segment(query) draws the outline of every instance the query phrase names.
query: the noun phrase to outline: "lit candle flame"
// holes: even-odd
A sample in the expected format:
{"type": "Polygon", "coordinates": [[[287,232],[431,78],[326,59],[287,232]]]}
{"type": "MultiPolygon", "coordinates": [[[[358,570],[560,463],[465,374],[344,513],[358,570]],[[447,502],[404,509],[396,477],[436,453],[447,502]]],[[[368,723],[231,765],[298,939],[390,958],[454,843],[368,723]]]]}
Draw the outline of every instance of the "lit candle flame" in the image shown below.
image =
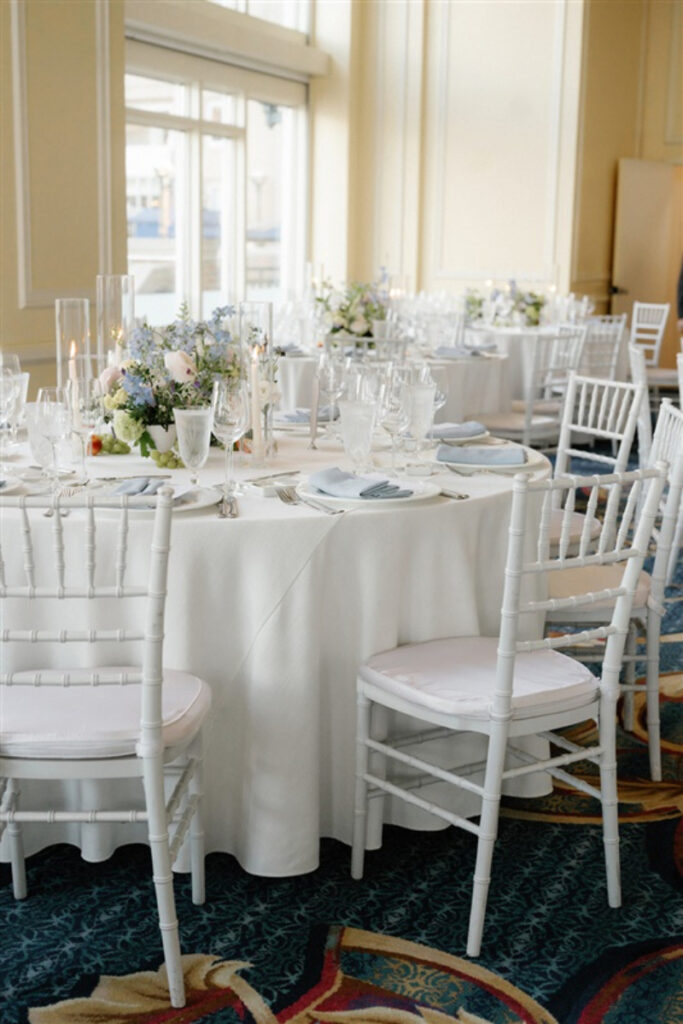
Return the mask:
{"type": "Polygon", "coordinates": [[[76,357],[78,349],[76,341],[72,340],[70,344],[69,357],[70,359],[74,359],[76,357]]]}

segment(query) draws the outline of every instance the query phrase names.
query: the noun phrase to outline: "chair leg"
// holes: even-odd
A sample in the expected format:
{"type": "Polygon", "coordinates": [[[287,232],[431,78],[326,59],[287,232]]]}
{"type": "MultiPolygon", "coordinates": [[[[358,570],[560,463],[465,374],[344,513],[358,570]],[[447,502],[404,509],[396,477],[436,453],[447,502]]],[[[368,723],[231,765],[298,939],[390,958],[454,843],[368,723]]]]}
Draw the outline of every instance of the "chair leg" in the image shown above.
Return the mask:
{"type": "MultiPolygon", "coordinates": [[[[8,844],[9,842],[13,890],[14,898],[18,900],[26,898],[27,892],[26,875],[21,824],[11,821],[7,826],[8,844]]],[[[15,808],[18,806],[19,794],[19,787],[16,779],[9,779],[8,784],[10,799],[15,808]]]]}
{"type": "Polygon", "coordinates": [[[369,736],[371,704],[367,697],[359,692],[357,698],[356,772],[351,869],[353,879],[359,879],[363,876],[367,826],[367,795],[368,787],[364,777],[368,770],[369,752],[366,742],[369,736]]]}
{"type": "Polygon", "coordinates": [[[467,956],[477,957],[480,953],[490,880],[491,863],[497,833],[508,727],[506,722],[494,724],[489,740],[483,799],[476,858],[467,944],[467,956]]]}
{"type": "Polygon", "coordinates": [[[163,780],[163,764],[159,755],[143,758],[143,778],[148,818],[148,828],[160,928],[162,939],[171,1003],[175,1007],[184,1007],[185,995],[177,921],[173,888],[173,879],[169,848],[168,829],[163,780]]]}
{"type": "Polygon", "coordinates": [[[198,906],[205,902],[205,850],[202,811],[203,791],[203,761],[204,751],[202,733],[195,740],[190,756],[195,757],[195,765],[189,788],[191,797],[196,796],[197,802],[190,826],[190,847],[192,888],[192,902],[198,906]]]}
{"type": "Polygon", "coordinates": [[[609,905],[614,908],[621,906],[620,862],[619,851],[617,774],[616,755],[616,724],[613,701],[602,700],[600,715],[600,741],[603,751],[600,762],[600,780],[603,826],[603,837],[609,905]]]}
{"type": "Polygon", "coordinates": [[[655,781],[662,781],[659,693],[659,676],[661,620],[656,611],[650,609],[647,620],[646,687],[648,744],[651,778],[655,781]]]}
{"type": "MultiPolygon", "coordinates": [[[[625,670],[624,681],[629,686],[634,686],[636,678],[636,671],[635,656],[637,652],[637,626],[635,622],[630,621],[625,647],[625,670]]],[[[623,695],[623,717],[625,731],[632,732],[634,728],[634,699],[635,695],[633,689],[626,689],[623,695]]]]}

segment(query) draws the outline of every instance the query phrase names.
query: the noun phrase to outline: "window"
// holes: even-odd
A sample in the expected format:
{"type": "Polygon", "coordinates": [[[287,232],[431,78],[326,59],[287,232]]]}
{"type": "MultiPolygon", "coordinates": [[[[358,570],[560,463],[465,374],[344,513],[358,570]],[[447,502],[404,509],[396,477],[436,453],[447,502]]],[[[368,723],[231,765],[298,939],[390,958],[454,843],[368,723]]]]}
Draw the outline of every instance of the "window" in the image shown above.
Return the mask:
{"type": "Polygon", "coordinates": [[[306,33],[309,32],[311,12],[311,0],[211,0],[215,3],[227,8],[243,12],[249,15],[306,33]]]}
{"type": "Polygon", "coordinates": [[[301,289],[305,259],[306,110],[307,88],[302,83],[135,41],[128,41],[125,78],[128,269],[135,276],[136,314],[158,324],[171,321],[184,301],[194,317],[205,317],[214,307],[244,298],[282,301],[301,289]]]}

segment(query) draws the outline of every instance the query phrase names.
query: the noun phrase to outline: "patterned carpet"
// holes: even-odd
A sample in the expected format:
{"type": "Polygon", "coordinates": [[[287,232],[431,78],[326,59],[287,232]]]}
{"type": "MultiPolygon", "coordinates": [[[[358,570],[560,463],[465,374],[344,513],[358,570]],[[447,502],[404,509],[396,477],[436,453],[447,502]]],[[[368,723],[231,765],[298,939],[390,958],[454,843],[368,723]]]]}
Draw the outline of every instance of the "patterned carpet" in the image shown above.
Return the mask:
{"type": "Polygon", "coordinates": [[[188,876],[179,876],[176,887],[189,997],[186,1010],[171,1010],[165,997],[147,849],[141,845],[122,848],[106,864],[85,864],[73,847],[53,846],[29,859],[29,899],[18,904],[12,899],[7,866],[0,866],[0,1021],[4,1024],[143,1024],[310,1022],[509,1024],[682,1024],[683,1008],[683,559],[667,598],[662,659],[664,782],[653,783],[648,779],[646,734],[642,713],[634,736],[619,732],[620,799],[623,907],[612,911],[606,903],[601,833],[591,800],[558,789],[544,801],[507,800],[494,859],[492,889],[481,957],[476,962],[464,958],[475,837],[454,829],[425,834],[387,827],[382,850],[367,855],[365,880],[353,883],[349,875],[349,848],[330,839],[322,842],[320,868],[308,876],[289,879],[262,879],[245,874],[230,855],[212,854],[207,859],[207,904],[200,909],[191,905],[188,876]]]}

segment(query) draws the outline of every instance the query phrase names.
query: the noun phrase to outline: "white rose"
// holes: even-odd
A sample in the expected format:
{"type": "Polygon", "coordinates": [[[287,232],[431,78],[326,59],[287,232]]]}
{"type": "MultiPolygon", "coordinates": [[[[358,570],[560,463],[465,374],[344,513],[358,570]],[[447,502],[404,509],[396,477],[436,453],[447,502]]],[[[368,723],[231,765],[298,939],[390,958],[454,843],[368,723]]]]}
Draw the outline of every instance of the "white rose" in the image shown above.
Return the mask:
{"type": "Polygon", "coordinates": [[[102,394],[108,394],[112,389],[113,385],[119,381],[123,376],[122,370],[117,366],[111,366],[105,368],[100,375],[98,379],[102,394]]]}
{"type": "Polygon", "coordinates": [[[177,383],[184,383],[193,381],[197,375],[197,369],[194,360],[185,352],[179,350],[165,353],[164,358],[164,364],[172,379],[177,383]]]}
{"type": "Polygon", "coordinates": [[[361,336],[367,333],[369,329],[369,325],[366,319],[362,316],[358,316],[350,323],[350,331],[355,334],[361,336]]]}

